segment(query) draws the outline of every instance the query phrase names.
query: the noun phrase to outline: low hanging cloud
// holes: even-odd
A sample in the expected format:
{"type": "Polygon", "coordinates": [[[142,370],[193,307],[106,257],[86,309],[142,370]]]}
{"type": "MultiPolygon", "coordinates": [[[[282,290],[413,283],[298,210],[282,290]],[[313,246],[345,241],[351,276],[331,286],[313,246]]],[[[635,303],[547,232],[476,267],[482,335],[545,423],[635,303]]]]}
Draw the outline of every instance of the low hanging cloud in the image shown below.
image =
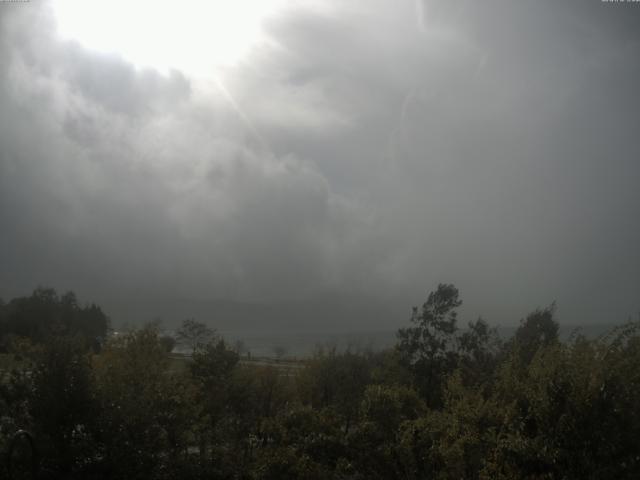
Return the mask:
{"type": "MultiPolygon", "coordinates": [[[[350,198],[336,194],[314,163],[294,154],[276,155],[255,139],[256,133],[225,99],[206,91],[196,91],[187,77],[176,71],[166,76],[151,70],[138,70],[120,58],[89,53],[77,45],[56,40],[50,30],[22,45],[14,27],[3,36],[4,49],[11,53],[3,72],[3,112],[9,128],[3,129],[2,184],[3,222],[7,227],[4,283],[22,288],[35,282],[78,284],[95,294],[100,288],[138,291],[150,295],[247,298],[296,297],[339,284],[344,256],[357,247],[356,238],[368,228],[366,216],[350,198]],[[25,255],[15,255],[25,241],[32,243],[25,255]],[[11,279],[21,270],[23,278],[11,279]]],[[[30,23],[17,15],[10,21],[30,23]]]]}
{"type": "Polygon", "coordinates": [[[638,121],[638,8],[583,2],[369,2],[327,2],[324,9],[285,8],[264,26],[272,40],[210,82],[177,70],[163,72],[137,67],[116,55],[99,53],[57,36],[53,14],[47,3],[2,8],[0,23],[0,263],[0,296],[22,294],[40,283],[99,298],[184,298],[254,300],[313,298],[329,292],[416,303],[439,281],[455,282],[461,289],[467,312],[512,323],[531,309],[557,299],[562,317],[573,323],[617,322],[639,310],[640,224],[638,121]]]}

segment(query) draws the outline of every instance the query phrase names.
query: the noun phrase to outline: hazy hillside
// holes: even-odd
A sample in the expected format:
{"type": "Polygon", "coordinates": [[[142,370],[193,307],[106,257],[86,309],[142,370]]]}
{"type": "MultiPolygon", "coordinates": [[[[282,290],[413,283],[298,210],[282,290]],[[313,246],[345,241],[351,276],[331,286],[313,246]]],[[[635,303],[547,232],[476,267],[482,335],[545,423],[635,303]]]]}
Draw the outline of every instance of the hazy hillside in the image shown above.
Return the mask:
{"type": "Polygon", "coordinates": [[[372,299],[335,297],[310,300],[259,302],[254,303],[223,300],[157,300],[133,299],[129,301],[116,301],[106,304],[105,308],[115,327],[119,327],[125,324],[138,325],[153,319],[161,319],[164,328],[173,328],[186,318],[194,318],[218,330],[262,332],[282,331],[311,332],[338,332],[384,330],[391,330],[404,323],[410,317],[410,305],[390,304],[372,299]]]}

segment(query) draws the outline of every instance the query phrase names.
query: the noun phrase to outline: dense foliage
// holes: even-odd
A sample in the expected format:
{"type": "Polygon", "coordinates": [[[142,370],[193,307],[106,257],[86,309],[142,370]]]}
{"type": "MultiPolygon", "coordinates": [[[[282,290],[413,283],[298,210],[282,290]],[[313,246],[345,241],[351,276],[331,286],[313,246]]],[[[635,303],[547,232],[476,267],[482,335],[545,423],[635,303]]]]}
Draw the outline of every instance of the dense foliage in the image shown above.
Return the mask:
{"type": "Polygon", "coordinates": [[[5,352],[13,347],[14,342],[43,343],[55,336],[75,336],[79,337],[92,348],[98,348],[100,344],[106,337],[109,326],[108,318],[97,305],[80,306],[75,295],[72,291],[59,295],[51,288],[37,288],[31,296],[15,298],[5,305],[0,299],[0,353],[5,352]]]}
{"type": "Polygon", "coordinates": [[[83,339],[96,331],[80,322],[96,322],[97,307],[79,308],[76,302],[39,289],[31,299],[17,299],[2,307],[2,327],[14,326],[38,306],[39,320],[12,330],[7,356],[13,356],[13,368],[4,372],[0,384],[0,449],[6,450],[14,432],[27,428],[35,437],[44,471],[63,473],[69,478],[174,479],[640,479],[640,337],[633,323],[614,330],[606,336],[590,340],[577,334],[561,343],[553,306],[532,312],[522,323],[513,338],[502,341],[482,318],[460,330],[455,312],[461,303],[456,287],[442,284],[411,317],[411,326],[399,331],[397,347],[380,353],[319,349],[313,357],[287,370],[244,360],[220,338],[191,319],[183,325],[182,337],[194,354],[187,359],[172,355],[156,325],[110,338],[100,352],[92,351],[83,339]],[[23,336],[30,338],[28,350],[23,347],[23,336]]]}

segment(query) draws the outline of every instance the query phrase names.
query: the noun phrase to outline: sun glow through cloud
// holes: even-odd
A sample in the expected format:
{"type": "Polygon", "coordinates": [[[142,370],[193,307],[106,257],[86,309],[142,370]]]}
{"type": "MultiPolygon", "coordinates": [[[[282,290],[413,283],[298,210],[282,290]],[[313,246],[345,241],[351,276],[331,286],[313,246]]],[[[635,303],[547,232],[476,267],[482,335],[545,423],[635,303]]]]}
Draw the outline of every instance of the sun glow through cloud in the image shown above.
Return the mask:
{"type": "Polygon", "coordinates": [[[131,0],[54,0],[53,4],[59,33],[63,38],[75,40],[87,48],[118,54],[139,67],[151,67],[163,71],[175,68],[191,75],[210,76],[216,69],[238,63],[253,47],[269,41],[262,28],[265,20],[274,15],[282,4],[282,0],[177,0],[171,1],[131,0]]]}

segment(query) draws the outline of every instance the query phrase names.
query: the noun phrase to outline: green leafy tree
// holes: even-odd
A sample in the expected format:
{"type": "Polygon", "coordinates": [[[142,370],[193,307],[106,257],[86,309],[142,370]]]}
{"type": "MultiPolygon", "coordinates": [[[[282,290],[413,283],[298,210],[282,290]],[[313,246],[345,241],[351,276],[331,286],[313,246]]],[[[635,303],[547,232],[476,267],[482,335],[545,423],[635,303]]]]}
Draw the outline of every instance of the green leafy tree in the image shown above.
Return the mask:
{"type": "Polygon", "coordinates": [[[176,339],[178,343],[187,347],[194,353],[200,348],[215,340],[216,336],[215,331],[203,323],[199,322],[194,319],[187,319],[182,322],[181,326],[176,333],[176,339]]]}
{"type": "Polygon", "coordinates": [[[366,478],[382,479],[389,478],[400,478],[405,476],[400,456],[399,443],[399,434],[404,423],[417,420],[427,412],[425,403],[413,389],[401,386],[370,385],[366,390],[361,405],[361,420],[348,438],[349,445],[354,446],[349,450],[355,466],[355,470],[366,478]]]}
{"type": "Polygon", "coordinates": [[[176,452],[185,450],[188,431],[195,416],[195,394],[187,378],[176,378],[169,370],[168,354],[159,340],[158,331],[152,325],[113,339],[95,361],[96,397],[101,405],[95,434],[103,447],[105,463],[110,469],[112,478],[144,478],[157,477],[171,464],[168,460],[176,458],[176,452]]]}
{"type": "Polygon", "coordinates": [[[317,409],[332,408],[344,422],[344,430],[346,434],[356,417],[366,388],[371,381],[372,363],[366,355],[350,352],[338,353],[334,347],[326,351],[322,349],[318,350],[299,375],[297,380],[299,393],[303,402],[317,409]]]}
{"type": "Polygon", "coordinates": [[[228,407],[216,428],[222,431],[227,447],[224,459],[233,475],[242,476],[251,468],[251,463],[258,446],[255,439],[262,437],[261,426],[266,420],[282,415],[291,405],[294,399],[293,379],[288,376],[281,375],[278,369],[271,366],[239,365],[233,369],[227,393],[226,403],[228,407]]]}
{"type": "Polygon", "coordinates": [[[15,298],[1,308],[3,313],[0,317],[0,336],[15,335],[28,338],[39,343],[46,341],[52,335],[81,335],[89,344],[93,344],[96,339],[105,339],[109,326],[108,318],[97,305],[80,306],[74,293],[70,292],[59,296],[54,289],[41,287],[34,290],[31,296],[15,298]]]}
{"type": "Polygon", "coordinates": [[[159,341],[166,351],[167,353],[171,353],[174,349],[177,343],[176,339],[171,336],[167,335],[164,335],[159,337],[159,341]]]}
{"type": "Polygon", "coordinates": [[[416,385],[430,406],[439,408],[442,404],[442,389],[447,376],[452,372],[456,365],[458,358],[456,350],[457,314],[456,309],[463,303],[459,298],[458,288],[450,284],[439,284],[436,292],[431,292],[420,310],[414,306],[411,321],[415,326],[399,330],[397,349],[404,364],[413,372],[416,385]]]}
{"type": "Polygon", "coordinates": [[[503,344],[499,337],[496,329],[489,327],[488,323],[481,318],[473,322],[469,322],[467,330],[458,335],[457,350],[459,357],[458,366],[462,380],[467,384],[482,385],[489,388],[495,370],[500,361],[503,350],[503,344]]]}
{"type": "Polygon", "coordinates": [[[640,377],[637,366],[640,362],[640,340],[635,330],[636,326],[620,332],[611,339],[591,341],[579,337],[571,344],[554,343],[538,348],[529,364],[522,368],[518,350],[501,367],[495,390],[495,402],[503,408],[500,440],[491,454],[487,456],[484,478],[544,478],[627,479],[636,478],[640,472],[640,459],[637,453],[637,439],[640,434],[640,418],[637,407],[640,397],[640,377]]]}
{"type": "Polygon", "coordinates": [[[224,421],[230,413],[231,407],[229,403],[232,376],[239,359],[238,354],[229,348],[223,339],[219,339],[215,342],[202,345],[194,352],[190,366],[190,371],[197,389],[197,402],[199,406],[199,423],[201,427],[199,434],[199,447],[202,457],[206,457],[206,452],[211,452],[210,460],[214,463],[220,459],[224,460],[224,449],[215,448],[221,444],[221,438],[225,437],[225,433],[219,430],[225,426],[224,421]]]}
{"type": "Polygon", "coordinates": [[[262,446],[256,454],[255,474],[257,478],[303,478],[318,479],[335,478],[332,473],[346,454],[346,448],[340,426],[340,420],[329,410],[318,411],[308,407],[292,408],[275,418],[266,419],[261,423],[260,438],[262,446]]]}
{"type": "Polygon", "coordinates": [[[36,431],[48,439],[53,450],[49,455],[56,467],[69,473],[76,465],[84,461],[89,454],[86,447],[92,443],[89,433],[96,407],[92,393],[90,359],[82,341],[77,338],[65,337],[52,337],[37,356],[32,374],[32,390],[29,400],[29,409],[36,431]]]}
{"type": "Polygon", "coordinates": [[[559,323],[554,319],[555,309],[555,302],[548,307],[536,310],[530,314],[522,321],[513,338],[513,345],[517,350],[520,358],[526,365],[530,362],[539,348],[548,346],[558,342],[558,337],[559,323]]]}

